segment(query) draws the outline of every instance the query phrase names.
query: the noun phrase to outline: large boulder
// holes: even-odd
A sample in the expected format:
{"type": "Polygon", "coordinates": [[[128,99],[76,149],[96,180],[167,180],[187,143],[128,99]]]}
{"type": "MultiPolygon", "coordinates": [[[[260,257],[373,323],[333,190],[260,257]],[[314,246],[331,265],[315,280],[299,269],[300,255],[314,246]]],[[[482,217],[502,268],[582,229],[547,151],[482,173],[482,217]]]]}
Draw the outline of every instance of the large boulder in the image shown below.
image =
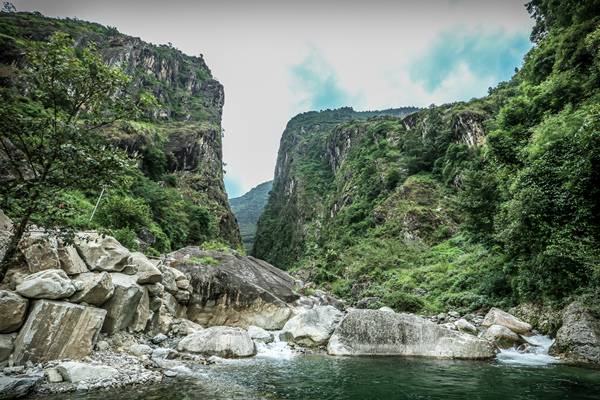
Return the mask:
{"type": "Polygon", "coordinates": [[[528,323],[522,321],[516,317],[500,309],[493,307],[486,315],[483,322],[482,321],[482,326],[487,327],[494,325],[499,325],[504,326],[516,333],[524,334],[529,332],[532,330],[532,326],[528,323]]]}
{"type": "Polygon", "coordinates": [[[28,305],[28,300],[24,298],[12,291],[0,290],[0,333],[8,333],[16,331],[20,328],[24,321],[28,305]]]}
{"type": "Polygon", "coordinates": [[[550,349],[550,354],[561,357],[568,362],[579,364],[591,364],[600,365],[600,314],[591,310],[579,302],[572,302],[563,312],[563,325],[558,331],[555,340],[550,349]]]}
{"type": "Polygon", "coordinates": [[[233,358],[248,357],[256,354],[256,349],[253,340],[245,330],[236,327],[214,326],[192,334],[187,336],[180,341],[178,345],[178,350],[193,353],[198,353],[206,355],[215,355],[220,357],[233,358]]]}
{"type": "Polygon", "coordinates": [[[61,268],[58,250],[58,241],[55,236],[44,232],[39,232],[29,232],[25,234],[19,245],[31,273],[35,273],[44,270],[61,268]]]}
{"type": "Polygon", "coordinates": [[[75,286],[64,271],[60,269],[51,269],[38,272],[28,276],[16,287],[16,291],[21,295],[28,298],[41,299],[60,299],[68,297],[74,294],[76,290],[75,286]]]}
{"type": "Polygon", "coordinates": [[[78,253],[75,247],[71,245],[65,245],[59,242],[59,246],[57,250],[61,268],[69,275],[75,275],[83,273],[88,271],[87,267],[85,263],[78,253]]]}
{"type": "Polygon", "coordinates": [[[504,326],[500,325],[492,325],[483,333],[482,337],[494,343],[501,348],[510,348],[516,345],[524,343],[524,340],[517,334],[511,330],[504,326]]]}
{"type": "Polygon", "coordinates": [[[129,329],[134,332],[141,332],[145,331],[151,318],[150,305],[149,293],[147,288],[143,287],[143,293],[141,298],[136,309],[132,323],[129,329]]]}
{"type": "Polygon", "coordinates": [[[86,363],[70,361],[66,362],[62,362],[56,367],[59,373],[66,382],[76,383],[84,381],[89,382],[108,379],[118,376],[120,371],[112,367],[104,365],[97,365],[86,363]]]}
{"type": "Polygon", "coordinates": [[[28,361],[34,362],[43,362],[56,359],[68,358],[79,359],[88,356],[93,348],[101,329],[106,314],[105,310],[66,302],[47,300],[37,300],[34,304],[24,325],[21,329],[15,342],[14,359],[16,364],[22,364],[28,361]]]}
{"type": "Polygon", "coordinates": [[[115,239],[113,237],[101,235],[97,233],[79,233],[75,239],[75,244],[83,259],[91,271],[122,272],[129,264],[129,260],[130,252],[115,239]]]}
{"type": "Polygon", "coordinates": [[[69,301],[77,303],[85,303],[96,306],[101,306],[114,294],[114,285],[112,279],[111,274],[104,272],[97,273],[95,272],[87,272],[76,276],[73,280],[76,285],[81,288],[73,295],[69,299],[69,301]]]}
{"type": "Polygon", "coordinates": [[[316,306],[316,307],[294,317],[287,321],[281,332],[281,337],[287,341],[291,341],[303,346],[309,347],[318,346],[326,344],[337,325],[343,316],[342,312],[332,306],[316,306]]]}
{"type": "Polygon", "coordinates": [[[104,332],[111,334],[127,328],[133,324],[139,303],[144,293],[142,287],[136,283],[137,277],[120,273],[111,274],[114,287],[114,292],[112,296],[103,306],[107,313],[102,330],[104,332]]]}
{"type": "Polygon", "coordinates": [[[412,314],[383,312],[376,310],[360,310],[356,309],[350,311],[335,330],[328,344],[328,353],[332,355],[386,355],[419,356],[464,359],[487,359],[495,356],[495,350],[492,344],[486,340],[461,332],[449,330],[430,321],[412,314]]]}
{"type": "Polygon", "coordinates": [[[274,339],[273,334],[267,331],[262,328],[254,326],[249,326],[247,331],[250,337],[256,342],[266,343],[270,343],[274,341],[274,339]]]}
{"type": "Polygon", "coordinates": [[[291,276],[262,260],[226,252],[203,251],[196,247],[188,247],[170,254],[171,264],[190,277],[193,290],[188,306],[188,318],[204,326],[226,325],[244,327],[253,325],[268,329],[281,329],[292,315],[292,311],[288,304],[299,298],[293,291],[295,281],[291,276]],[[209,265],[214,263],[202,263],[202,259],[211,259],[216,261],[216,265],[209,265]]]}
{"type": "Polygon", "coordinates": [[[137,284],[149,284],[158,283],[162,281],[162,274],[160,270],[156,267],[154,265],[143,253],[133,252],[129,258],[129,264],[134,265],[137,270],[137,284]]]}

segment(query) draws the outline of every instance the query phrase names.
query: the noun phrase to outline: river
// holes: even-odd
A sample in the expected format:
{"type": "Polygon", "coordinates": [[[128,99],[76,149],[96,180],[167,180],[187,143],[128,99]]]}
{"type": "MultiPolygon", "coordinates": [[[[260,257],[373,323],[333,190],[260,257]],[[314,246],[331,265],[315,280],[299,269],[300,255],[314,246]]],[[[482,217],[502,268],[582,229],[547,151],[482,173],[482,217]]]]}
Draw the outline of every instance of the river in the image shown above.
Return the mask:
{"type": "Polygon", "coordinates": [[[332,357],[324,355],[311,355],[295,354],[283,343],[275,343],[268,346],[260,345],[258,357],[244,360],[222,360],[208,367],[197,366],[189,378],[182,380],[172,380],[160,387],[136,388],[119,392],[108,392],[43,398],[45,399],[120,400],[162,399],[168,400],[261,399],[338,399],[342,400],[383,399],[534,399],[600,399],[600,371],[568,366],[547,355],[547,348],[552,341],[542,337],[536,337],[531,340],[538,345],[537,351],[525,354],[512,350],[505,350],[493,361],[464,361],[390,357],[332,357]]]}

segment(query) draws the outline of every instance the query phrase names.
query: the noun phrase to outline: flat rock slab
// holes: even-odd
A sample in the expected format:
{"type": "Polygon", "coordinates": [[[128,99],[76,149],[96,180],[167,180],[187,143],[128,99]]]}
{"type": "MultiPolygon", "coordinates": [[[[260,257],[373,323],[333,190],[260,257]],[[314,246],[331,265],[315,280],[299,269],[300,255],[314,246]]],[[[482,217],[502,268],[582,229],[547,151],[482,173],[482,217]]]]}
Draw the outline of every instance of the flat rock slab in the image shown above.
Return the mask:
{"type": "Polygon", "coordinates": [[[69,361],[60,363],[56,368],[66,382],[76,383],[84,381],[90,382],[109,379],[119,375],[119,371],[112,367],[104,365],[98,365],[86,363],[69,361]]]}
{"type": "Polygon", "coordinates": [[[26,322],[20,331],[15,342],[14,359],[17,365],[30,361],[34,363],[66,358],[79,359],[89,355],[98,336],[106,315],[106,310],[66,302],[47,300],[39,300],[34,302],[26,322]]]}
{"type": "Polygon", "coordinates": [[[256,354],[256,350],[255,345],[252,339],[246,331],[240,328],[232,327],[217,326],[208,328],[202,331],[187,336],[180,341],[178,345],[178,350],[193,353],[197,353],[229,358],[248,357],[256,354]]]}
{"type": "Polygon", "coordinates": [[[328,353],[332,355],[390,355],[464,359],[485,359],[492,358],[495,354],[495,349],[489,341],[478,338],[472,335],[447,329],[425,319],[412,314],[400,313],[393,314],[388,312],[376,310],[355,310],[350,311],[335,330],[328,344],[328,353]]]}

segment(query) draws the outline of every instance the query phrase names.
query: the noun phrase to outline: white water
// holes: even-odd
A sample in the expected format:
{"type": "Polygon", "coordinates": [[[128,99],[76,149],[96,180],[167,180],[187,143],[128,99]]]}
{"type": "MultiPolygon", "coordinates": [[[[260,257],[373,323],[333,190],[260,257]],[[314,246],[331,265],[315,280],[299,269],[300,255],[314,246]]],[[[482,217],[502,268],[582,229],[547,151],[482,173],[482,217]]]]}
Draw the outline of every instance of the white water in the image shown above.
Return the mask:
{"type": "Polygon", "coordinates": [[[560,362],[557,358],[553,357],[548,354],[549,349],[554,340],[547,336],[539,335],[535,335],[533,336],[523,338],[532,346],[526,351],[520,351],[515,348],[501,350],[497,355],[497,360],[502,363],[507,364],[527,365],[538,366],[551,364],[560,362]]]}
{"type": "Polygon", "coordinates": [[[298,353],[289,346],[287,342],[280,340],[280,335],[281,331],[271,331],[274,337],[274,341],[268,344],[256,342],[256,346],[257,352],[257,357],[269,358],[284,359],[290,359],[296,356],[298,353]]]}

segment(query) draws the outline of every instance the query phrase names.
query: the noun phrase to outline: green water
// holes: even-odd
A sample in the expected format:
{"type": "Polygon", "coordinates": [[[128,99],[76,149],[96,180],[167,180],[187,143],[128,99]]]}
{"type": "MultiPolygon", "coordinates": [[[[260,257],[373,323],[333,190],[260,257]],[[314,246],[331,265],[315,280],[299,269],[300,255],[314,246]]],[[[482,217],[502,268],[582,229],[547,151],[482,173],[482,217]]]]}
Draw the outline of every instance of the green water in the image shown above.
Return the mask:
{"type": "Polygon", "coordinates": [[[522,366],[502,364],[498,362],[449,361],[403,358],[340,358],[317,355],[309,355],[285,359],[258,358],[239,361],[229,361],[206,367],[197,367],[197,377],[184,380],[169,380],[159,387],[134,388],[115,393],[102,393],[53,397],[45,399],[126,400],[154,399],[177,400],[250,399],[256,398],[275,399],[491,399],[600,399],[600,370],[578,368],[557,364],[541,366],[522,366]]]}

